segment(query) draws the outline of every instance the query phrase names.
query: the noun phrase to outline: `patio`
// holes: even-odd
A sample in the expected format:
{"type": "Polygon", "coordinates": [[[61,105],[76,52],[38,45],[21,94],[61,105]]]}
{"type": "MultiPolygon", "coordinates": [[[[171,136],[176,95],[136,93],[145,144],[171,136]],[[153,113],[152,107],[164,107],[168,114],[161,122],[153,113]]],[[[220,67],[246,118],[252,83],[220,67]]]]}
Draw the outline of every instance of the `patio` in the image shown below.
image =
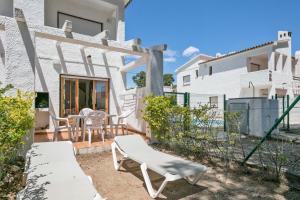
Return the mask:
{"type": "MultiPolygon", "coordinates": [[[[105,136],[105,140],[103,144],[101,137],[95,133],[92,138],[92,142],[90,146],[86,137],[85,141],[83,141],[81,136],[79,136],[78,141],[73,142],[73,146],[75,147],[76,151],[77,154],[98,153],[111,150],[111,146],[110,146],[113,141],[113,137],[111,135],[109,131],[107,132],[109,133],[105,136]]],[[[44,132],[38,131],[40,132],[35,132],[34,142],[51,142],[53,138],[53,133],[51,132],[44,132]]],[[[66,141],[70,140],[69,136],[67,131],[64,131],[58,134],[58,141],[66,141]]],[[[128,128],[128,134],[138,134],[142,136],[146,139],[148,139],[147,138],[144,133],[139,132],[131,128],[128,128]]],[[[122,135],[122,131],[120,128],[117,134],[122,135]]],[[[126,130],[124,130],[126,135],[126,130]]]]}
{"type": "MultiPolygon", "coordinates": [[[[184,180],[170,182],[162,193],[157,199],[167,199],[178,200],[197,199],[201,200],[208,199],[236,199],[240,200],[245,199],[299,199],[299,192],[290,188],[286,180],[279,184],[263,180],[261,175],[258,171],[254,170],[247,174],[237,170],[238,166],[233,166],[227,172],[222,165],[213,167],[207,162],[200,162],[209,167],[207,173],[204,173],[197,185],[194,186],[189,184],[184,180]]],[[[106,198],[111,200],[128,199],[142,200],[151,199],[146,188],[139,165],[133,161],[126,161],[123,168],[119,171],[115,171],[113,166],[112,157],[110,152],[104,152],[102,153],[81,155],[77,156],[77,160],[86,174],[92,177],[94,186],[101,195],[106,198]]],[[[155,187],[157,188],[163,180],[163,178],[150,170],[150,176],[155,187]]]]}

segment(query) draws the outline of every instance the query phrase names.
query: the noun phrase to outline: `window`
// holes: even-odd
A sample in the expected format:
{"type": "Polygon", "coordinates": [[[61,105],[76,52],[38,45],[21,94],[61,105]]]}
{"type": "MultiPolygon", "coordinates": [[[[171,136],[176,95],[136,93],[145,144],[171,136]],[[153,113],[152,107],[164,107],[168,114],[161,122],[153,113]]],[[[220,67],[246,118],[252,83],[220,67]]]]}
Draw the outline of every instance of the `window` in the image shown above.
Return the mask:
{"type": "Polygon", "coordinates": [[[212,75],[212,66],[209,66],[209,75],[212,75]]]}
{"type": "Polygon", "coordinates": [[[97,79],[90,77],[80,77],[68,75],[62,75],[60,79],[61,80],[60,99],[60,116],[64,117],[73,114],[78,114],[81,109],[86,108],[90,108],[96,110],[102,110],[108,113],[109,103],[109,80],[104,78],[105,79],[97,78],[97,79]]]}
{"type": "Polygon", "coordinates": [[[46,92],[36,92],[35,104],[35,108],[49,108],[49,94],[46,92]]]}
{"type": "Polygon", "coordinates": [[[209,102],[211,107],[216,108],[218,108],[218,96],[212,96],[210,97],[209,98],[209,102]]]}
{"type": "Polygon", "coordinates": [[[197,79],[199,76],[199,70],[195,70],[196,76],[197,79]]]}
{"type": "Polygon", "coordinates": [[[61,29],[66,19],[67,20],[72,21],[72,29],[74,32],[84,34],[93,36],[98,34],[98,33],[102,32],[103,28],[103,24],[100,22],[95,21],[72,15],[60,12],[58,12],[57,15],[57,27],[61,29]]]}
{"type": "Polygon", "coordinates": [[[183,76],[183,86],[190,85],[190,75],[185,75],[187,76],[183,76]]]}

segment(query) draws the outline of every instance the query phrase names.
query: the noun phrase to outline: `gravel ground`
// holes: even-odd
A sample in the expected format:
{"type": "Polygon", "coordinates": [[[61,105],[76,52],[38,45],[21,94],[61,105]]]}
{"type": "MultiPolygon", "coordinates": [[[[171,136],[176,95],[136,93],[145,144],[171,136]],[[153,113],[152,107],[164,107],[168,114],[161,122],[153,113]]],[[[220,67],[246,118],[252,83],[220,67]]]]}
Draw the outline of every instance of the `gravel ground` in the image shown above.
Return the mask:
{"type": "MultiPolygon", "coordinates": [[[[188,184],[184,179],[169,183],[161,195],[157,199],[185,200],[210,199],[222,200],[231,199],[239,200],[250,199],[274,199],[278,200],[289,199],[300,199],[300,192],[289,188],[287,179],[280,184],[264,181],[255,171],[245,174],[236,166],[227,171],[226,172],[222,166],[216,167],[208,163],[201,163],[208,166],[209,170],[201,178],[197,185],[193,186],[188,184]]],[[[138,164],[132,161],[126,161],[123,168],[119,171],[114,171],[111,153],[107,152],[106,153],[81,155],[77,156],[77,160],[86,174],[91,176],[94,184],[96,188],[101,195],[109,200],[144,200],[151,199],[148,194],[144,184],[140,169],[138,164]]],[[[150,171],[150,176],[153,181],[154,186],[157,188],[163,180],[162,177],[150,171]]]]}

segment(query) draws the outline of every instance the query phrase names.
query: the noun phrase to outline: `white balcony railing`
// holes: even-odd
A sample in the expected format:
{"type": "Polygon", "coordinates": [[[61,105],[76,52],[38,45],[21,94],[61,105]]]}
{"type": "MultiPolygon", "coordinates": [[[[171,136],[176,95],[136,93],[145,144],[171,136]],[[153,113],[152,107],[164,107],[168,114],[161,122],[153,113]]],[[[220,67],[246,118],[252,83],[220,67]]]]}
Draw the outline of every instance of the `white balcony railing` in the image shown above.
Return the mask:
{"type": "Polygon", "coordinates": [[[256,86],[267,86],[272,84],[272,73],[268,70],[259,70],[261,71],[248,72],[250,73],[242,74],[240,76],[240,81],[241,87],[249,87],[249,83],[250,81],[256,86]]]}
{"type": "Polygon", "coordinates": [[[249,87],[249,83],[250,81],[252,82],[254,86],[263,87],[274,85],[278,87],[283,87],[285,84],[285,87],[290,87],[291,82],[292,78],[291,76],[285,73],[280,72],[276,71],[264,70],[259,70],[261,71],[250,72],[245,74],[241,74],[240,77],[240,83],[243,88],[249,87]]]}

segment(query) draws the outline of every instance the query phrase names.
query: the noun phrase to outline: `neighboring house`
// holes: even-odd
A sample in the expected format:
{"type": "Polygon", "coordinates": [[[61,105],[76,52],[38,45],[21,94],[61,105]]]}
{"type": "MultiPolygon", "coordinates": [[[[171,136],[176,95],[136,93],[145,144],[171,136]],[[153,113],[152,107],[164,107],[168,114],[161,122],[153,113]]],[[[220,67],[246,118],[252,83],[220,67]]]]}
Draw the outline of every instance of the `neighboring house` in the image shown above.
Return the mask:
{"type": "Polygon", "coordinates": [[[291,33],[287,31],[278,31],[278,40],[251,47],[240,51],[214,57],[203,55],[199,55],[183,65],[176,70],[177,78],[177,92],[187,92],[199,94],[210,94],[213,96],[225,94],[227,98],[250,97],[266,97],[270,98],[276,94],[280,96],[289,94],[292,98],[299,94],[300,90],[300,54],[293,57],[291,53],[291,33]]]}
{"type": "MultiPolygon", "coordinates": [[[[52,132],[53,126],[48,113],[52,113],[58,116],[65,117],[71,114],[78,114],[81,109],[87,107],[99,110],[103,110],[111,114],[121,114],[124,104],[122,96],[126,91],[126,73],[136,67],[146,65],[146,71],[147,81],[144,95],[152,93],[161,95],[163,91],[163,52],[167,45],[159,45],[148,48],[140,47],[141,39],[134,39],[125,41],[125,28],[124,13],[131,0],[21,0],[0,0],[0,81],[4,84],[13,84],[15,88],[36,93],[36,129],[47,129],[52,132]],[[124,61],[127,56],[132,56],[137,59],[125,65],[124,61]]],[[[143,132],[141,118],[133,115],[130,119],[134,127],[143,132]]]]}

